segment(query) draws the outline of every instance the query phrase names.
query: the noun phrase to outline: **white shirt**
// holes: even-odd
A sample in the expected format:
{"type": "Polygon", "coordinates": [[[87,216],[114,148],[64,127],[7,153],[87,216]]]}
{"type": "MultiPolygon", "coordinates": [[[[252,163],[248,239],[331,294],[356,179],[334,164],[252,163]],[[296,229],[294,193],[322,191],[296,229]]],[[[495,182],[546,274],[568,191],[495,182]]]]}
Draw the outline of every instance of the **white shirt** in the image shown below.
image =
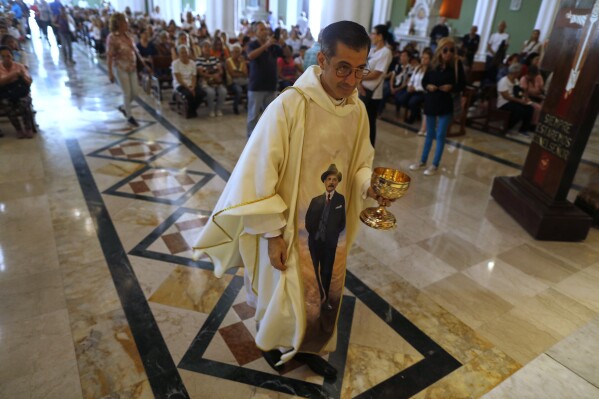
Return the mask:
{"type": "MultiPolygon", "coordinates": [[[[501,42],[505,40],[506,44],[509,44],[509,34],[504,32],[505,33],[501,33],[497,32],[492,34],[489,38],[488,44],[490,45],[493,52],[497,52],[501,43],[501,42]]],[[[492,56],[494,55],[487,51],[487,55],[492,56]]]]}
{"type": "Polygon", "coordinates": [[[499,108],[509,102],[500,94],[507,91],[510,96],[513,96],[513,91],[515,83],[510,82],[508,76],[504,76],[498,83],[497,88],[498,95],[497,100],[497,108],[499,108]]]}
{"type": "Polygon", "coordinates": [[[179,73],[185,85],[190,86],[192,82],[193,77],[197,75],[197,68],[195,63],[190,59],[186,65],[179,59],[172,62],[173,83],[173,87],[176,89],[179,85],[175,77],[175,73],[179,73]]]}
{"type": "Polygon", "coordinates": [[[392,59],[392,54],[390,49],[385,46],[377,50],[374,46],[371,50],[368,57],[368,69],[371,71],[380,71],[381,75],[377,79],[371,80],[365,80],[361,82],[365,89],[374,90],[372,99],[382,99],[383,95],[383,84],[380,83],[385,77],[392,59]]]}
{"type": "Polygon", "coordinates": [[[408,84],[409,86],[413,86],[417,92],[424,92],[424,89],[422,85],[422,80],[424,76],[425,73],[424,68],[418,67],[412,75],[408,84]]]}

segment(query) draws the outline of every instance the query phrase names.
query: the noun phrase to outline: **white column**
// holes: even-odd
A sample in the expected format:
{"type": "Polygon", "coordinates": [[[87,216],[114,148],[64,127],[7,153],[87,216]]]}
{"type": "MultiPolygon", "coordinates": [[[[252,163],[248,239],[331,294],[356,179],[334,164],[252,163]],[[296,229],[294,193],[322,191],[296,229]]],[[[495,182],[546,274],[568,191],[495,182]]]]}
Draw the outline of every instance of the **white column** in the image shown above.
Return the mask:
{"type": "MultiPolygon", "coordinates": [[[[285,25],[288,29],[292,25],[296,25],[298,20],[299,14],[302,10],[300,10],[301,5],[300,1],[296,0],[287,0],[287,6],[285,20],[285,25]]],[[[278,15],[277,18],[278,20],[278,15]]]]}
{"type": "Polygon", "coordinates": [[[334,22],[345,20],[354,21],[364,26],[368,31],[371,21],[370,17],[373,5],[373,0],[345,0],[342,7],[338,2],[332,1],[323,2],[320,27],[321,29],[334,22]]]}
{"type": "Polygon", "coordinates": [[[549,38],[550,32],[558,10],[560,2],[555,0],[543,0],[541,4],[535,25],[535,29],[539,29],[541,33],[540,40],[541,42],[549,38]]]}
{"type": "Polygon", "coordinates": [[[392,1],[390,0],[374,0],[372,22],[373,27],[379,24],[384,24],[390,20],[391,15],[392,1]]]}
{"type": "Polygon", "coordinates": [[[475,57],[475,61],[485,61],[486,57],[486,49],[489,38],[492,32],[496,27],[492,26],[497,6],[498,0],[489,0],[485,1],[477,1],[477,4],[474,16],[473,25],[477,25],[480,38],[480,42],[479,49],[475,57]]]}
{"type": "Polygon", "coordinates": [[[206,6],[206,21],[209,31],[213,32],[218,29],[227,33],[229,37],[233,37],[235,34],[236,22],[236,10],[235,6],[236,0],[208,0],[206,6]]]}

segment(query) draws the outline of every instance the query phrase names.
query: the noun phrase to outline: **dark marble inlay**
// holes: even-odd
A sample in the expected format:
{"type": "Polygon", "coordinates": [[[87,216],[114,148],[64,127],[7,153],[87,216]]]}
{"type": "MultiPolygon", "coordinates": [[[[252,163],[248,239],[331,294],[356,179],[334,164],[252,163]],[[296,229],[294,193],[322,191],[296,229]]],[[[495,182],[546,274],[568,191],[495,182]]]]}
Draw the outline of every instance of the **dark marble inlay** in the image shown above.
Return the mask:
{"type": "Polygon", "coordinates": [[[233,305],[233,308],[237,314],[241,319],[242,320],[246,320],[250,318],[253,318],[255,314],[255,309],[249,305],[245,302],[243,302],[235,305],[233,305]]]}
{"type": "Polygon", "coordinates": [[[178,233],[174,233],[172,234],[168,234],[161,237],[165,244],[168,248],[171,254],[175,254],[183,252],[189,250],[190,248],[184,238],[178,233]]]}

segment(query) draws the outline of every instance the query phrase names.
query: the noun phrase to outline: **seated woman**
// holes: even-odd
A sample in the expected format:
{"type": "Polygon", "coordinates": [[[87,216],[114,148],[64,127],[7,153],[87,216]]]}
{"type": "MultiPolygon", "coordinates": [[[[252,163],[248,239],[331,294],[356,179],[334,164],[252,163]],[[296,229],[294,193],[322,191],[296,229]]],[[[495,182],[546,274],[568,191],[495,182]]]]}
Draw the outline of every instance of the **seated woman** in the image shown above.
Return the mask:
{"type": "MultiPolygon", "coordinates": [[[[424,50],[421,59],[421,64],[417,67],[415,69],[408,83],[407,91],[407,95],[404,99],[404,101],[401,105],[407,108],[409,112],[409,116],[407,120],[408,123],[413,123],[421,114],[421,107],[424,102],[425,94],[425,90],[422,85],[422,80],[429,67],[432,54],[431,50],[424,50]]],[[[418,133],[423,136],[426,130],[422,129],[418,133]]]]}
{"type": "Polygon", "coordinates": [[[33,138],[33,118],[30,93],[30,88],[32,81],[27,69],[24,65],[13,61],[13,55],[11,49],[6,46],[0,46],[0,56],[2,61],[0,64],[0,101],[8,103],[13,110],[8,116],[9,120],[16,130],[18,138],[33,138]],[[19,114],[21,119],[19,121],[19,114]]]}
{"type": "Polygon", "coordinates": [[[0,45],[6,46],[11,50],[13,57],[13,62],[24,65],[27,69],[29,65],[27,58],[27,53],[21,48],[19,43],[16,38],[11,35],[6,35],[1,38],[0,45]]]}
{"type": "Polygon", "coordinates": [[[292,48],[287,45],[283,45],[282,50],[283,56],[278,58],[277,62],[279,82],[279,90],[282,91],[287,87],[292,86],[296,80],[299,76],[299,72],[297,67],[292,56],[292,48]]]}
{"type": "Polygon", "coordinates": [[[532,121],[533,124],[538,124],[543,103],[545,96],[544,86],[545,84],[537,66],[531,65],[528,69],[527,74],[520,79],[520,86],[524,94],[524,96],[532,101],[531,105],[533,106],[534,110],[532,121]]]}
{"type": "Polygon", "coordinates": [[[532,101],[521,95],[522,94],[518,84],[518,77],[521,71],[521,67],[517,62],[508,68],[508,75],[504,77],[498,82],[497,89],[498,94],[497,101],[497,108],[509,111],[510,113],[509,128],[513,127],[518,121],[522,122],[519,131],[522,134],[527,136],[529,131],[533,130],[531,122],[534,111],[532,105],[532,101]]]}
{"type": "Polygon", "coordinates": [[[190,58],[195,59],[195,55],[193,47],[190,42],[188,34],[185,32],[180,32],[177,36],[177,40],[175,44],[171,49],[171,58],[174,60],[178,58],[177,49],[182,45],[186,46],[188,50],[188,54],[190,58]]]}
{"type": "Polygon", "coordinates": [[[212,47],[211,54],[212,56],[217,58],[219,61],[224,62],[230,55],[228,48],[225,46],[223,44],[221,37],[217,37],[215,36],[212,47]]]}
{"type": "Polygon", "coordinates": [[[210,117],[218,116],[222,116],[222,109],[227,92],[223,84],[224,76],[221,63],[217,58],[211,55],[211,46],[210,42],[206,40],[201,45],[202,54],[196,61],[199,75],[201,79],[201,86],[206,94],[210,117]]]}
{"type": "Polygon", "coordinates": [[[140,34],[140,39],[136,46],[141,56],[147,63],[151,63],[152,56],[158,55],[158,51],[148,36],[148,32],[143,30],[140,34]]]}
{"type": "Polygon", "coordinates": [[[179,59],[174,60],[171,67],[173,75],[173,85],[174,89],[182,94],[187,99],[188,105],[188,111],[187,118],[197,116],[196,112],[199,105],[202,101],[205,95],[197,81],[197,69],[195,63],[190,59],[188,47],[184,45],[180,45],[178,49],[179,59]]]}
{"type": "Polygon", "coordinates": [[[238,106],[241,100],[241,96],[243,92],[243,88],[248,84],[248,75],[247,64],[245,60],[241,55],[241,46],[238,44],[234,44],[231,51],[232,55],[226,61],[226,67],[227,79],[230,89],[234,94],[234,99],[233,110],[235,114],[239,114],[238,106]]]}

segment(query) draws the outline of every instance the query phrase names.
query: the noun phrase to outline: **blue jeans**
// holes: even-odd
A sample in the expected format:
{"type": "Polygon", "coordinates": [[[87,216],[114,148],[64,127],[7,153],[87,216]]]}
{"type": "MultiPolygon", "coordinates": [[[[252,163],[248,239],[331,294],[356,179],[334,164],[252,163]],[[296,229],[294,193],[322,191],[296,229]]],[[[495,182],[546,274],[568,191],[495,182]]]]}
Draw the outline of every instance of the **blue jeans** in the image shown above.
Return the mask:
{"type": "Polygon", "coordinates": [[[433,139],[436,138],[437,142],[433,162],[434,167],[438,167],[441,159],[444,147],[446,134],[452,119],[453,114],[445,114],[447,115],[432,116],[426,115],[426,124],[427,130],[424,147],[421,159],[421,163],[426,163],[432,146],[433,139]]]}
{"type": "Polygon", "coordinates": [[[276,92],[262,91],[248,91],[248,106],[247,129],[247,137],[249,138],[257,123],[262,113],[270,103],[274,100],[276,96],[276,92]]]}

